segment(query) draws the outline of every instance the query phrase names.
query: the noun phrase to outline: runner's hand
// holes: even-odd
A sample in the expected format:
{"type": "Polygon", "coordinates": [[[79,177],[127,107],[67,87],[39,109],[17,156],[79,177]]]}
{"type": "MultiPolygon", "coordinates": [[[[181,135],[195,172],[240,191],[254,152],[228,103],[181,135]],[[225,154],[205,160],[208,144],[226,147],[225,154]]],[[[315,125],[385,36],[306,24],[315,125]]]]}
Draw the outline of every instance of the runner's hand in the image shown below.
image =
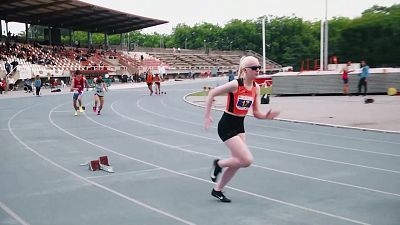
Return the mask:
{"type": "Polygon", "coordinates": [[[270,109],[265,116],[266,119],[270,119],[271,120],[278,116],[280,113],[279,111],[273,111],[270,109]]]}
{"type": "Polygon", "coordinates": [[[210,127],[212,122],[213,122],[213,120],[211,116],[207,116],[209,117],[205,117],[205,128],[206,130],[210,128],[208,127],[210,127]]]}

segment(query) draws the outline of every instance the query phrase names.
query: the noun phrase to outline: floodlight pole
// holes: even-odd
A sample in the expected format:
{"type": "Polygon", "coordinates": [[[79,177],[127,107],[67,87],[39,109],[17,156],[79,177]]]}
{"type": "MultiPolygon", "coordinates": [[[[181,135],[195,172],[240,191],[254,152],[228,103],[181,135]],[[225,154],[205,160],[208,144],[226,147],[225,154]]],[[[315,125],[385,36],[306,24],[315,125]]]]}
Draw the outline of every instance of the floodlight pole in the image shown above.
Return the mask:
{"type": "Polygon", "coordinates": [[[266,43],[265,36],[265,24],[266,16],[264,16],[262,20],[262,38],[263,54],[263,74],[267,73],[266,72],[266,45],[265,41],[266,43]]]}
{"type": "Polygon", "coordinates": [[[321,19],[320,35],[320,71],[323,71],[324,69],[324,21],[322,20],[321,19]]]}
{"type": "Polygon", "coordinates": [[[328,10],[328,0],[325,0],[325,23],[324,30],[325,28],[324,37],[324,42],[325,40],[324,47],[324,69],[327,70],[328,70],[328,37],[328,16],[327,18],[328,10]]]}

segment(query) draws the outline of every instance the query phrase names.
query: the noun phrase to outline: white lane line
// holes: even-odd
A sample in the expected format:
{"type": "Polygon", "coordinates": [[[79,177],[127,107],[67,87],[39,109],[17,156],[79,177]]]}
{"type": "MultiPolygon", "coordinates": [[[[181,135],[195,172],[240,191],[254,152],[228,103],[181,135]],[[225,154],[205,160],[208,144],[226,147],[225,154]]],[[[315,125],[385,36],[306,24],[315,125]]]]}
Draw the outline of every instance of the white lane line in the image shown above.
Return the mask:
{"type": "MultiPolygon", "coordinates": [[[[393,193],[365,187],[361,186],[355,185],[334,181],[323,179],[305,175],[280,170],[276,169],[255,164],[252,164],[252,167],[254,167],[285,174],[304,178],[334,184],[363,190],[378,193],[400,197],[400,194],[393,193]]],[[[174,149],[184,152],[201,155],[214,158],[222,158],[219,156],[213,155],[205,153],[194,151],[177,146],[167,144],[135,135],[103,124],[96,121],[91,118],[87,117],[88,119],[97,124],[107,128],[126,135],[142,140],[174,149]]],[[[114,103],[111,104],[111,108],[117,115],[121,115],[125,118],[133,121],[137,121],[136,120],[121,114],[114,109],[114,103]]],[[[177,133],[193,136],[201,138],[210,139],[210,138],[194,134],[190,134],[178,131],[177,133]]],[[[149,126],[153,126],[163,130],[163,127],[147,123],[145,123],[149,126]]],[[[169,129],[170,131],[174,131],[173,129],[169,129]]]]}
{"type": "Polygon", "coordinates": [[[122,176],[129,175],[136,175],[145,173],[150,172],[152,172],[160,170],[160,168],[154,168],[152,169],[140,170],[136,170],[125,172],[121,172],[109,174],[109,173],[107,174],[95,176],[89,176],[85,178],[92,179],[108,177],[122,176]]]}
{"type": "MultiPolygon", "coordinates": [[[[358,164],[349,163],[341,161],[332,160],[323,158],[316,157],[303,155],[299,154],[286,152],[268,148],[263,147],[251,146],[252,145],[248,146],[255,149],[259,149],[261,150],[274,152],[284,154],[300,157],[305,158],[311,159],[324,161],[333,163],[342,164],[346,165],[353,166],[370,169],[383,171],[387,172],[400,174],[400,171],[393,170],[375,167],[358,164]]],[[[164,100],[161,100],[161,104],[164,106],[169,107],[162,101],[164,100]]],[[[122,116],[126,118],[123,114],[122,116]]],[[[180,147],[184,147],[186,146],[182,146],[180,147]]]]}
{"type": "MultiPolygon", "coordinates": [[[[356,130],[369,131],[386,133],[399,134],[400,134],[400,131],[396,131],[384,130],[379,129],[365,128],[349,126],[336,125],[332,124],[322,123],[306,121],[297,120],[285,119],[276,118],[275,120],[282,121],[290,122],[307,124],[325,126],[339,128],[352,129],[356,130]]],[[[197,107],[204,108],[204,106],[191,102],[187,101],[185,97],[191,94],[191,92],[183,97],[183,100],[187,103],[197,107]]],[[[214,108],[212,108],[216,111],[223,111],[222,109],[214,108]]]]}
{"type": "MultiPolygon", "coordinates": [[[[85,139],[77,136],[71,133],[60,127],[51,120],[51,110],[49,116],[50,122],[57,128],[67,134],[89,144],[108,152],[139,162],[156,167],[169,172],[175,174],[189,178],[204,182],[211,184],[215,184],[213,182],[200,178],[183,173],[173,170],[151,163],[120,153],[113,150],[100,145],[96,144],[85,139]]],[[[231,187],[226,185],[226,188],[255,197],[267,200],[296,208],[305,210],[306,211],[315,213],[338,219],[358,224],[366,225],[370,225],[370,224],[356,220],[344,217],[314,209],[298,205],[269,197],[240,189],[231,187]]],[[[124,132],[108,126],[104,124],[103,126],[116,131],[132,136],[134,136],[142,140],[147,140],[148,142],[157,143],[170,148],[177,149],[181,149],[185,151],[195,153],[194,151],[187,150],[170,145],[134,135],[124,132]]],[[[90,120],[97,123],[97,122],[90,118],[90,117],[85,116],[90,120]]],[[[206,155],[211,156],[211,155],[206,154],[202,153],[196,153],[198,154],[206,155]]],[[[215,158],[215,156],[211,157],[215,158]]]]}
{"type": "Polygon", "coordinates": [[[347,139],[363,141],[367,142],[384,143],[391,144],[400,145],[400,143],[396,142],[373,139],[370,139],[358,137],[354,137],[341,135],[334,134],[321,132],[305,131],[287,128],[280,127],[276,126],[265,126],[257,124],[251,124],[254,126],[263,128],[274,129],[278,129],[287,130],[300,133],[304,133],[320,135],[326,136],[337,137],[347,139]]]}
{"type": "Polygon", "coordinates": [[[314,145],[332,148],[342,149],[346,150],[362,152],[376,154],[395,157],[400,157],[400,155],[399,154],[385,153],[372,151],[345,147],[333,145],[317,143],[315,142],[303,141],[287,138],[273,137],[273,136],[257,134],[255,133],[248,132],[248,134],[252,134],[250,135],[261,137],[268,138],[281,140],[293,142],[305,144],[314,145]]]}
{"type": "MultiPolygon", "coordinates": [[[[78,174],[60,165],[43,155],[33,149],[20,139],[13,131],[11,125],[11,121],[18,115],[30,108],[26,108],[21,110],[15,114],[9,119],[8,124],[9,131],[16,140],[21,144],[28,150],[42,159],[47,162],[69,174],[94,186],[118,196],[126,200],[163,215],[170,218],[183,223],[192,225],[195,223],[188,221],[156,208],[151,206],[131,197],[125,195],[113,189],[107,187],[103,185],[97,183],[78,174]]],[[[51,120],[51,115],[53,109],[57,108],[57,106],[50,111],[48,116],[49,120],[54,126],[59,127],[51,120]]],[[[62,104],[58,106],[65,105],[66,104],[62,104]]]]}
{"type": "Polygon", "coordinates": [[[187,145],[180,145],[179,147],[183,148],[192,147],[193,145],[194,144],[189,144],[187,145]]]}
{"type": "Polygon", "coordinates": [[[24,220],[18,215],[3,203],[1,201],[0,203],[0,208],[4,211],[15,220],[19,222],[22,225],[29,225],[29,223],[24,220]]]}
{"type": "MultiPolygon", "coordinates": [[[[318,132],[310,131],[299,130],[290,128],[286,128],[277,126],[270,125],[266,126],[254,123],[251,123],[251,126],[259,127],[263,128],[272,129],[278,129],[290,131],[300,133],[304,133],[320,135],[333,137],[337,137],[346,139],[364,141],[368,142],[385,143],[391,144],[400,145],[400,143],[398,142],[386,141],[382,140],[372,139],[357,137],[347,136],[329,133],[318,132]]],[[[194,112],[190,112],[186,110],[179,110],[166,104],[162,98],[161,100],[161,105],[162,105],[167,108],[171,109],[178,112],[188,114],[193,116],[194,113],[201,116],[199,118],[203,119],[202,118],[203,114],[199,114],[198,111],[194,112]]],[[[184,99],[185,103],[186,102],[188,100],[184,99]]]]}
{"type": "MultiPolygon", "coordinates": [[[[370,169],[387,172],[400,174],[400,171],[393,170],[376,167],[369,166],[360,164],[357,164],[340,161],[327,159],[323,158],[308,156],[299,154],[291,153],[268,148],[249,145],[250,148],[253,148],[262,150],[267,151],[284,154],[294,156],[311,159],[334,163],[363,168],[370,169]]],[[[186,135],[192,136],[209,140],[213,140],[218,141],[218,139],[210,138],[195,134],[190,134],[192,133],[178,131],[174,129],[171,129],[156,125],[149,123],[144,123],[140,121],[127,116],[123,115],[115,110],[113,106],[115,102],[111,104],[111,109],[118,115],[129,120],[130,120],[143,124],[143,125],[156,127],[160,129],[166,129],[169,131],[178,133],[186,135]]],[[[150,111],[145,109],[138,104],[137,104],[139,108],[146,112],[165,118],[168,118],[160,114],[154,113],[150,111]]],[[[197,124],[195,125],[199,126],[203,125],[197,124]]],[[[184,122],[186,121],[181,121],[184,122]]]]}
{"type": "Polygon", "coordinates": [[[58,113],[71,113],[72,115],[73,111],[71,110],[58,110],[53,112],[58,113]]]}
{"type": "MultiPolygon", "coordinates": [[[[269,136],[264,136],[268,138],[282,140],[296,142],[306,144],[322,146],[327,147],[335,148],[353,151],[363,152],[375,154],[384,155],[389,156],[400,157],[400,155],[398,154],[385,153],[381,152],[377,152],[365,150],[354,148],[349,148],[341,146],[332,145],[328,145],[314,142],[304,141],[297,140],[293,139],[284,138],[269,136]]],[[[246,132],[246,134],[254,135],[258,135],[257,134],[249,132],[246,132]]],[[[223,110],[217,109],[214,108],[214,110],[223,112],[223,110]]],[[[184,100],[190,104],[195,105],[197,105],[192,103],[191,103],[186,100],[184,100]]],[[[169,118],[172,119],[177,120],[174,118],[169,118]]],[[[202,106],[197,106],[200,107],[204,107],[202,106]]],[[[287,120],[282,120],[282,119],[280,120],[285,121],[287,120]]],[[[276,119],[279,120],[281,119],[276,119]]]]}
{"type": "MultiPolygon", "coordinates": [[[[276,139],[288,141],[301,143],[320,146],[334,148],[360,152],[375,154],[389,156],[396,157],[400,157],[400,155],[399,154],[395,154],[378,152],[359,149],[332,145],[323,144],[312,142],[303,141],[292,139],[275,137],[264,135],[257,134],[250,132],[246,132],[246,134],[257,136],[260,136],[273,139],[276,139]]],[[[164,115],[150,111],[141,107],[139,103],[142,99],[139,99],[136,104],[140,110],[156,115],[160,117],[166,118],[170,120],[173,120],[181,122],[195,125],[199,126],[203,126],[205,125],[199,123],[195,123],[190,121],[183,120],[169,116],[168,117],[164,115]]],[[[217,128],[214,126],[212,126],[212,128],[217,128]]]]}

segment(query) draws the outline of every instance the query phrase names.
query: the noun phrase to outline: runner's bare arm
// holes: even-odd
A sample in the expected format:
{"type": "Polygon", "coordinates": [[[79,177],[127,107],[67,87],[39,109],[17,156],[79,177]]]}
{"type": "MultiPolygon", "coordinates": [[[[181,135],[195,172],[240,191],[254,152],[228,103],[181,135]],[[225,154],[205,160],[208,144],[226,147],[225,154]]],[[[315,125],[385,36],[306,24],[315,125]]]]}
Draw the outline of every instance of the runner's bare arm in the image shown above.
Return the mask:
{"type": "Polygon", "coordinates": [[[77,90],[77,88],[74,88],[74,79],[72,79],[71,85],[70,92],[74,92],[72,91],[77,90]]]}
{"type": "Polygon", "coordinates": [[[209,91],[207,99],[205,105],[206,103],[205,116],[205,128],[208,129],[211,124],[211,123],[213,120],[211,116],[211,111],[212,103],[214,99],[215,96],[222,95],[231,92],[236,92],[238,87],[238,83],[237,81],[233,81],[217,87],[209,91]]]}

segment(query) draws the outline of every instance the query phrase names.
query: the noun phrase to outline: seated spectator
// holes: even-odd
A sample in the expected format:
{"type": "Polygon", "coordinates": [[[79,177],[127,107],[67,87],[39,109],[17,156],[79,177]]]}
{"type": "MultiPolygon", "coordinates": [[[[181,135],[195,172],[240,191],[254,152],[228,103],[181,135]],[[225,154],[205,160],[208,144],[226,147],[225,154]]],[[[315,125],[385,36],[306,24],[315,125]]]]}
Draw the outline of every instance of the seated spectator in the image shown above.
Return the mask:
{"type": "Polygon", "coordinates": [[[32,91],[32,83],[31,79],[26,79],[24,82],[24,89],[26,93],[31,93],[32,91]]]}
{"type": "Polygon", "coordinates": [[[9,90],[12,91],[14,90],[15,79],[11,76],[8,77],[9,90]]]}
{"type": "Polygon", "coordinates": [[[4,77],[1,81],[0,86],[0,94],[2,94],[6,89],[6,81],[4,77]]]}

